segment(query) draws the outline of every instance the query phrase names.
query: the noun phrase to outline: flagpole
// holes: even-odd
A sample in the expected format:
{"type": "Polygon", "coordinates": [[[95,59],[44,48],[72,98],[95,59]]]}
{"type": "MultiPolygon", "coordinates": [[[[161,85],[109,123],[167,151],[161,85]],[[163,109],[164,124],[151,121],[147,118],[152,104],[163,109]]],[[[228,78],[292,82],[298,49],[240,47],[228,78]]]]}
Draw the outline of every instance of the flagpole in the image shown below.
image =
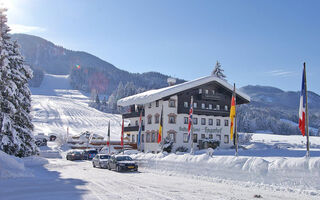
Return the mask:
{"type": "Polygon", "coordinates": [[[237,99],[236,98],[236,94],[235,90],[237,89],[235,89],[236,87],[234,82],[234,87],[235,103],[235,112],[234,127],[234,131],[235,143],[235,147],[236,153],[235,151],[235,156],[238,156],[238,141],[237,126],[237,118],[236,103],[237,99]]]}
{"type": "Polygon", "coordinates": [[[305,89],[306,105],[306,125],[307,141],[307,145],[306,143],[307,150],[306,157],[310,157],[310,146],[309,135],[308,120],[308,102],[307,87],[306,71],[306,64],[304,61],[304,73],[305,85],[305,89]]]}

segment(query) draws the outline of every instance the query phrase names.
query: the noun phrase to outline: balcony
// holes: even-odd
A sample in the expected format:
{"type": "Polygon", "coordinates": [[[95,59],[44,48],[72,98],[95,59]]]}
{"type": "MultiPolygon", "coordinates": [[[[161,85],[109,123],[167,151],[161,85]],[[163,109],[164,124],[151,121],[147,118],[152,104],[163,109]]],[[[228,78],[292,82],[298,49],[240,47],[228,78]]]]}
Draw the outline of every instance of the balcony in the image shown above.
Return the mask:
{"type": "MultiPolygon", "coordinates": [[[[131,113],[126,113],[122,114],[122,115],[124,119],[129,118],[140,117],[140,112],[129,112],[131,113]]],[[[144,109],[142,112],[142,115],[144,118],[145,114],[144,109]]]]}
{"type": "MultiPolygon", "coordinates": [[[[137,131],[139,130],[139,126],[127,126],[129,127],[124,127],[124,131],[126,132],[137,131]]],[[[145,130],[145,126],[143,124],[142,129],[143,132],[145,130]]]]}
{"type": "Polygon", "coordinates": [[[225,117],[230,115],[230,112],[229,111],[221,110],[212,110],[208,109],[194,108],[194,112],[193,112],[194,114],[203,115],[209,115],[220,116],[225,117]]]}

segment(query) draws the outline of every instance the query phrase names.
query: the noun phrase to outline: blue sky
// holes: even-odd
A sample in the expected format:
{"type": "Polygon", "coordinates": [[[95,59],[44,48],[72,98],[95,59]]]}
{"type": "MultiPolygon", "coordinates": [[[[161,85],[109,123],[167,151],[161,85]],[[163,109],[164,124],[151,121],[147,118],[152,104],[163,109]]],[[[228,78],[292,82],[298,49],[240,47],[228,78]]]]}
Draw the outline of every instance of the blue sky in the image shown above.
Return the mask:
{"type": "Polygon", "coordinates": [[[190,80],[210,74],[217,60],[221,62],[229,83],[235,82],[238,86],[253,85],[266,85],[273,86],[286,90],[299,91],[301,86],[302,63],[307,62],[308,89],[320,93],[320,1],[271,0],[267,1],[222,1],[208,1],[164,0],[160,1],[148,0],[123,1],[91,0],[6,0],[5,4],[9,7],[8,16],[8,21],[14,32],[22,32],[39,36],[69,49],[89,52],[113,64],[117,67],[132,72],[140,72],[155,71],[185,79],[190,80]]]}

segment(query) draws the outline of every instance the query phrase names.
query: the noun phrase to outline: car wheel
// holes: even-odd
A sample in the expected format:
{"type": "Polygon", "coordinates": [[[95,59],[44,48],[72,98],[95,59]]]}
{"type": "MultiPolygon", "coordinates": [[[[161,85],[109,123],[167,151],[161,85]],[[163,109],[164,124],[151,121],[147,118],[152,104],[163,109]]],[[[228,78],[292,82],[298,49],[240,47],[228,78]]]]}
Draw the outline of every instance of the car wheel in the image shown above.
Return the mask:
{"type": "Polygon", "coordinates": [[[93,161],[92,164],[93,162],[93,167],[96,168],[96,167],[94,163],[93,161]]]}
{"type": "Polygon", "coordinates": [[[120,170],[120,166],[117,166],[116,169],[117,173],[118,172],[122,171],[120,170]]]}
{"type": "Polygon", "coordinates": [[[108,170],[111,170],[111,168],[109,164],[107,166],[108,170]]]}

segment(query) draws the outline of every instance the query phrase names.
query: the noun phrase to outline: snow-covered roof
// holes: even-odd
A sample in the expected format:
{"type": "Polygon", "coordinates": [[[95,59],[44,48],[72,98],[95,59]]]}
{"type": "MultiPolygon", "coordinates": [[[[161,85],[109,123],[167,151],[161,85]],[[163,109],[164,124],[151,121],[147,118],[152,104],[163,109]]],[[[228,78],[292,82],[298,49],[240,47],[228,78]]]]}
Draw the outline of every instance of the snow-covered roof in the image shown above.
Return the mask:
{"type": "MultiPolygon", "coordinates": [[[[120,106],[128,106],[133,105],[135,104],[140,105],[156,101],[168,96],[170,96],[179,92],[193,88],[210,82],[214,82],[214,81],[220,84],[231,91],[233,91],[233,86],[226,82],[226,81],[219,78],[215,76],[207,76],[201,78],[190,81],[175,85],[163,88],[151,90],[141,93],[120,99],[117,103],[120,106]]],[[[248,101],[250,101],[250,97],[244,93],[238,90],[236,90],[236,94],[248,101]]]]}

